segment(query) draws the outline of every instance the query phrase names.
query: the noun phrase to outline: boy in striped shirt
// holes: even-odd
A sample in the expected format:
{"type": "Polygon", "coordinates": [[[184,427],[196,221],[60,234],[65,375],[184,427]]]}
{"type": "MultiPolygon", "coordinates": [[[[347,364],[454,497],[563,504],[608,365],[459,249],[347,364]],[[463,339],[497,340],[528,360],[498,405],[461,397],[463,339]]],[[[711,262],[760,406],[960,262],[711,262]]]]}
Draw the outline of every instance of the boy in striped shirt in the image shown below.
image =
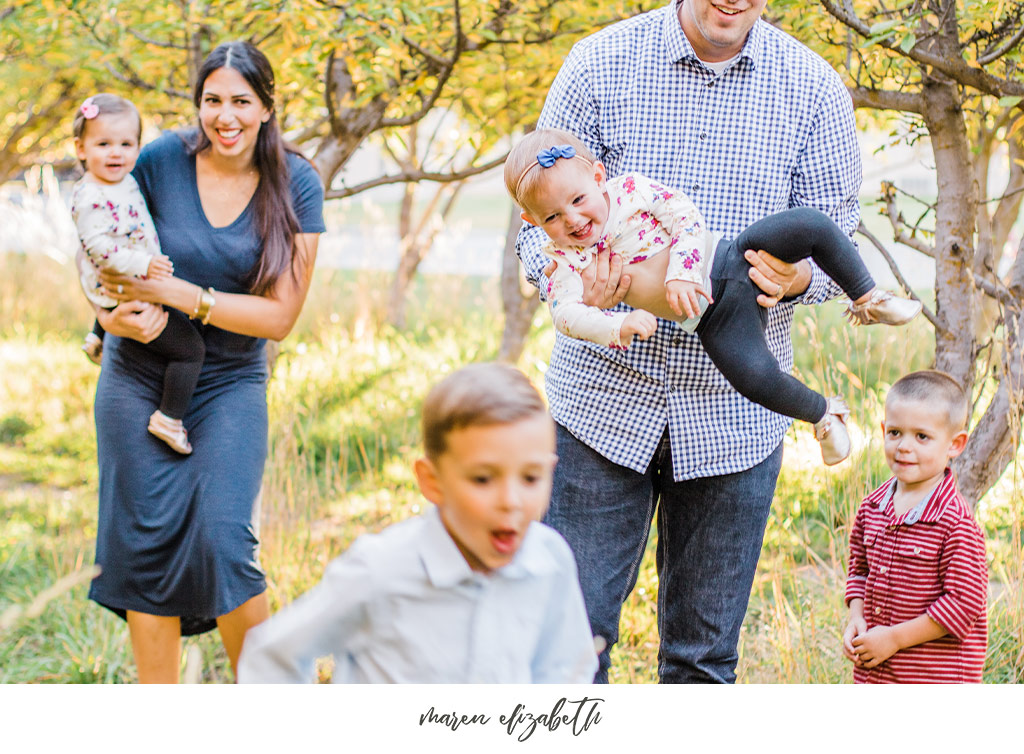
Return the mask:
{"type": "Polygon", "coordinates": [[[846,599],[850,615],[843,637],[843,654],[853,662],[855,683],[981,682],[987,641],[987,596],[988,578],[984,538],[970,508],[957,491],[955,478],[947,463],[962,452],[967,441],[968,398],[962,389],[947,373],[927,369],[904,376],[893,385],[886,398],[883,428],[886,461],[895,476],[866,497],[857,513],[851,537],[846,599]]]}

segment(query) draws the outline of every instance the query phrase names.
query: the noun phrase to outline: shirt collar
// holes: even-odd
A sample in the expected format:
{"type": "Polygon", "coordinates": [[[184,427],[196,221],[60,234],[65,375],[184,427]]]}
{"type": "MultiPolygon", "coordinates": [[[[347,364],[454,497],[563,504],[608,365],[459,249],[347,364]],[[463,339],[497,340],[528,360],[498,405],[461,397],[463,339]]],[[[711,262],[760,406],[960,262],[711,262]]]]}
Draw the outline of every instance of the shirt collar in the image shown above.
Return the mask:
{"type": "MultiPolygon", "coordinates": [[[[683,0],[673,0],[664,9],[665,15],[663,21],[663,36],[669,61],[674,63],[689,59],[699,60],[696,55],[678,20],[678,8],[683,0]]],[[[736,63],[740,64],[742,60],[747,60],[752,68],[756,68],[762,54],[763,46],[764,26],[767,22],[760,18],[755,23],[748,35],[747,39],[736,63]]]]}
{"type": "MultiPolygon", "coordinates": [[[[469,566],[458,547],[445,528],[436,506],[432,506],[421,517],[423,521],[422,535],[418,544],[418,551],[429,581],[435,588],[449,588],[466,581],[471,581],[483,576],[474,572],[469,566]]],[[[518,552],[508,565],[493,572],[490,577],[514,580],[540,575],[556,570],[559,564],[536,536],[537,528],[542,525],[534,521],[530,526],[518,552]]]]}
{"type": "MultiPolygon", "coordinates": [[[[943,478],[930,496],[905,514],[904,524],[911,525],[918,522],[934,523],[940,521],[945,514],[958,507],[966,509],[966,505],[962,500],[956,487],[955,477],[951,469],[946,467],[943,478]]],[[[885,509],[895,491],[896,479],[892,477],[868,496],[865,501],[871,504],[876,504],[880,511],[885,509]]]]}

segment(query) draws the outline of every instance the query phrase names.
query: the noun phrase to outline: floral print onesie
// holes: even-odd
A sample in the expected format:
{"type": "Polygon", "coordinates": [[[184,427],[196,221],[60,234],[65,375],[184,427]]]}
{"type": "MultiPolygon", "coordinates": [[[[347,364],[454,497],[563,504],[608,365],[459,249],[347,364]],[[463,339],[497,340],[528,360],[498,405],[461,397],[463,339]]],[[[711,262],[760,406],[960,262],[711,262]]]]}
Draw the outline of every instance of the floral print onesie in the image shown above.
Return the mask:
{"type": "MultiPolygon", "coordinates": [[[[598,252],[609,249],[622,256],[624,264],[636,264],[664,251],[670,254],[665,281],[680,280],[702,284],[709,292],[711,263],[718,237],[707,231],[699,210],[685,194],[666,188],[642,175],[633,172],[610,180],[607,184],[610,207],[604,234],[596,243],[586,247],[573,246],[561,248],[549,239],[542,248],[543,253],[558,262],[547,289],[547,296],[556,329],[567,336],[619,349],[629,347],[620,340],[620,328],[629,312],[604,310],[583,304],[583,285],[580,273],[594,261],[598,252]]],[[[692,331],[700,317],[687,321],[685,328],[692,331]]],[[[701,299],[702,310],[707,304],[701,299]]]]}
{"type": "Polygon", "coordinates": [[[102,184],[84,176],[73,187],[71,199],[71,211],[83,249],[90,263],[81,265],[81,284],[86,295],[94,304],[108,309],[116,306],[119,302],[100,292],[97,270],[108,269],[121,274],[139,277],[145,276],[153,256],[161,253],[154,225],[136,180],[130,174],[116,184],[102,184]]]}

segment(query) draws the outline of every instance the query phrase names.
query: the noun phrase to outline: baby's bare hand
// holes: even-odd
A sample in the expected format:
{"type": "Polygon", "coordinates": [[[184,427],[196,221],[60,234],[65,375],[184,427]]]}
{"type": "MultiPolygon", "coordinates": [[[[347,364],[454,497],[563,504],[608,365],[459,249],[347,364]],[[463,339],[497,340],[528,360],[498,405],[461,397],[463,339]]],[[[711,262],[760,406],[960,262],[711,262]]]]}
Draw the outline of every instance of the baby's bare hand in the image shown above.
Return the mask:
{"type": "Polygon", "coordinates": [[[677,315],[682,316],[685,311],[687,318],[693,318],[699,315],[700,311],[699,304],[699,297],[704,297],[709,304],[713,302],[710,296],[699,284],[687,281],[677,280],[670,280],[666,285],[666,298],[670,307],[677,315]]]}
{"type": "Polygon", "coordinates": [[[173,264],[167,255],[159,254],[153,256],[149,264],[147,272],[147,278],[160,278],[173,276],[173,264]]]}
{"type": "Polygon", "coordinates": [[[627,346],[634,335],[641,340],[645,340],[657,330],[657,318],[648,312],[641,310],[634,310],[627,315],[620,328],[620,343],[627,346]]]}

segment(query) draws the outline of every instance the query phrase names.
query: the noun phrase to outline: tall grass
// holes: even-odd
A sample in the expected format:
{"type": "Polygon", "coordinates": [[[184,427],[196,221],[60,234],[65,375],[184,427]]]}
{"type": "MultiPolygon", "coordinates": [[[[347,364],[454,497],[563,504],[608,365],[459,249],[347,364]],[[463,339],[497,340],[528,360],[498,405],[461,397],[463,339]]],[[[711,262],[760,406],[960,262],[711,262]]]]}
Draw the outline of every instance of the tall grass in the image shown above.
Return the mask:
{"type": "MultiPolygon", "coordinates": [[[[466,362],[494,358],[501,326],[494,280],[444,278],[419,281],[410,310],[411,329],[402,333],[384,328],[379,319],[387,278],[378,274],[320,270],[295,333],[283,345],[269,386],[270,444],[261,502],[262,554],[272,608],[279,608],[318,581],[327,563],[361,534],[418,513],[426,503],[415,490],[410,464],[418,452],[419,404],[430,383],[466,362]]],[[[838,302],[800,312],[794,330],[797,371],[805,381],[826,393],[844,395],[851,406],[855,455],[838,468],[824,471],[810,431],[797,425],[786,436],[785,460],[741,637],[738,673],[741,682],[847,682],[852,673],[838,646],[846,615],[842,600],[848,529],[861,497],[887,477],[877,428],[885,389],[901,373],[929,365],[932,355],[927,327],[853,329],[842,323],[838,302]]],[[[92,402],[98,372],[77,349],[91,318],[76,289],[73,272],[54,261],[0,256],[0,586],[0,614],[13,605],[25,605],[48,585],[92,562],[97,488],[92,402]]],[[[124,623],[87,599],[81,585],[52,601],[40,617],[18,622],[0,635],[0,682],[131,682],[136,678],[124,623]]],[[[994,581],[986,680],[1017,683],[1024,676],[1020,467],[1016,465],[982,503],[979,516],[987,534],[994,581]]],[[[655,682],[658,640],[656,624],[657,584],[652,535],[634,592],[625,605],[610,678],[615,682],[655,682]]],[[[538,325],[519,364],[538,385],[554,338],[544,312],[538,312],[538,325]]],[[[232,674],[215,633],[186,641],[202,657],[203,682],[227,682],[232,674]]]]}

